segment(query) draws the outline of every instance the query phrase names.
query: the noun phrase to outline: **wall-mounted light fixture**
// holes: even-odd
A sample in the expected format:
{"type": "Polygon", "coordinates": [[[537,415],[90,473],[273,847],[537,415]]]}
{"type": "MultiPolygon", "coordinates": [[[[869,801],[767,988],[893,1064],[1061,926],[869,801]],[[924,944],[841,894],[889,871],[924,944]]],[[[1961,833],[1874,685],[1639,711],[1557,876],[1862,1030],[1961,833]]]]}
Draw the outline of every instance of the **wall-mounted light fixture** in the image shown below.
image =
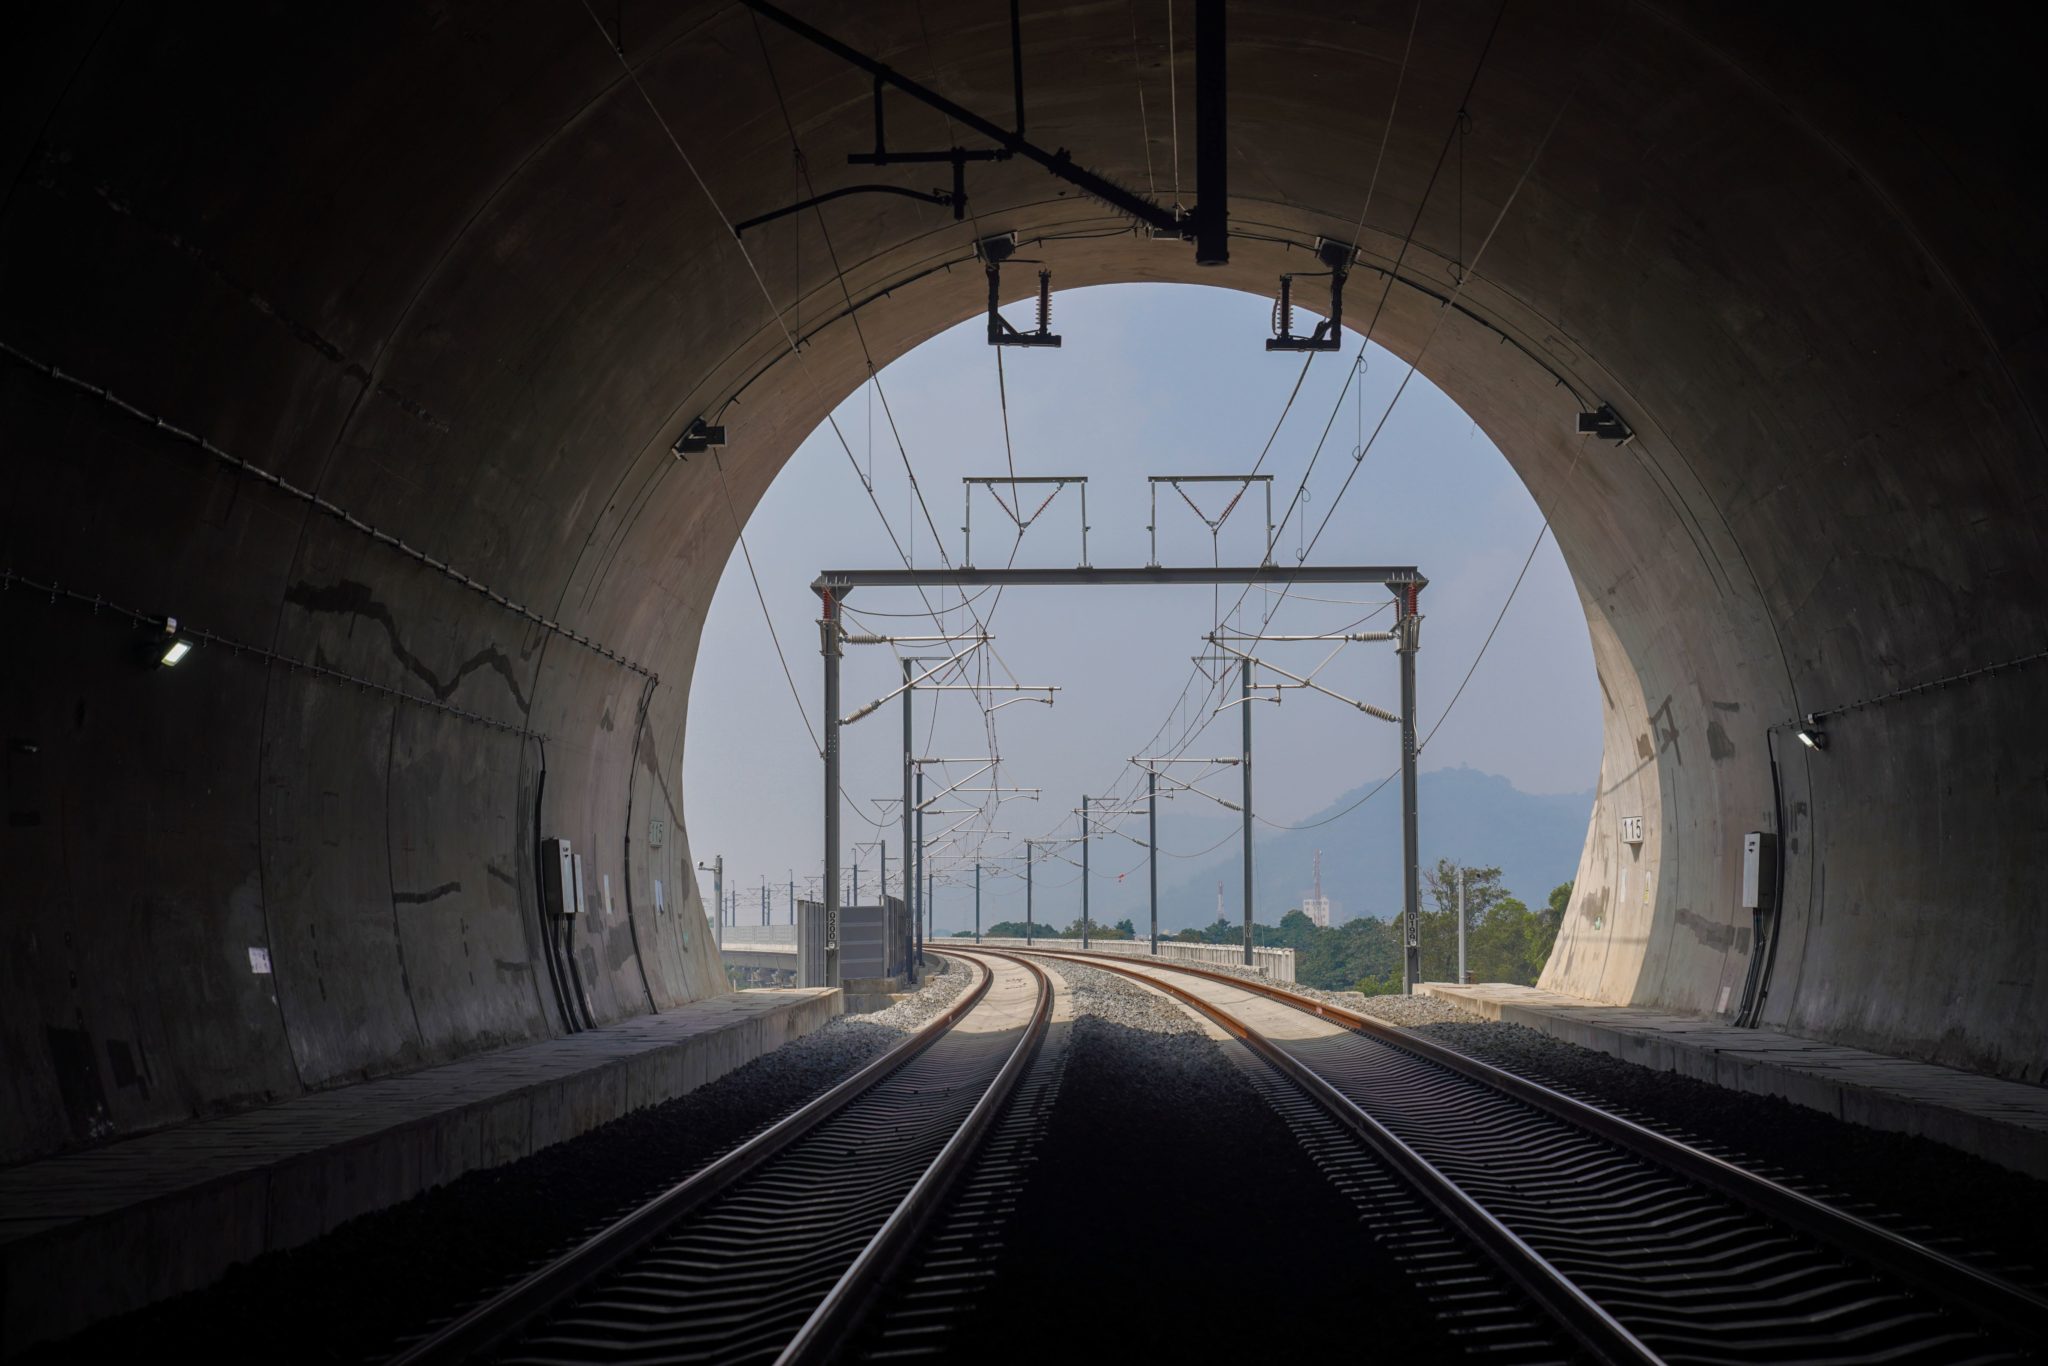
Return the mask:
{"type": "Polygon", "coordinates": [[[162,639],[157,643],[161,646],[157,661],[161,666],[172,667],[180,663],[193,649],[192,643],[179,635],[177,618],[173,616],[165,618],[162,639]]]}
{"type": "Polygon", "coordinates": [[[1802,726],[1795,730],[1795,736],[1801,743],[1810,749],[1818,751],[1826,749],[1828,744],[1827,733],[1818,726],[1818,716],[1809,713],[1805,718],[1802,726]]]}

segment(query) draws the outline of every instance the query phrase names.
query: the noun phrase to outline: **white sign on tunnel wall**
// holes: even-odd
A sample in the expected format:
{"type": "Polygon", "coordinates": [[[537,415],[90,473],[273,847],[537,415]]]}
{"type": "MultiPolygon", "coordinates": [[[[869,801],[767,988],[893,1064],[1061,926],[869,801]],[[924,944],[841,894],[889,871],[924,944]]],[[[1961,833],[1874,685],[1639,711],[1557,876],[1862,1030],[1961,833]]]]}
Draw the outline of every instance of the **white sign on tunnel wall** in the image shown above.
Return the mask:
{"type": "Polygon", "coordinates": [[[1634,846],[1643,843],[1643,819],[1640,815],[1620,817],[1621,840],[1634,846]]]}

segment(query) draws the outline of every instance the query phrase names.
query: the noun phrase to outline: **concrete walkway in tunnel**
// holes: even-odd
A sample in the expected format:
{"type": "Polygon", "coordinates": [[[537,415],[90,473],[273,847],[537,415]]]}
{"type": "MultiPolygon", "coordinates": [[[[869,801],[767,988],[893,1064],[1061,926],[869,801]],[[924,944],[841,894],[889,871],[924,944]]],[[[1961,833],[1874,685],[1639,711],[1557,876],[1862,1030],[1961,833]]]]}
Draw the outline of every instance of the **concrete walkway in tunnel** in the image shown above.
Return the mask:
{"type": "Polygon", "coordinates": [[[1531,987],[1500,984],[1423,983],[1417,989],[1491,1019],[1518,1024],[1622,1060],[1754,1094],[1774,1096],[1866,1127],[1921,1136],[2037,1178],[2048,1179],[2048,1089],[1763,1029],[1738,1028],[1724,1020],[1666,1014],[1640,1008],[1608,1005],[1531,987]]]}
{"type": "Polygon", "coordinates": [[[842,1011],[837,988],[738,991],[567,1037],[505,1048],[403,1075],[382,1078],[0,1170],[0,1355],[210,1282],[237,1262],[304,1243],[357,1216],[394,1205],[473,1170],[503,1165],[634,1111],[689,1092],[824,1024],[842,1011]]]}

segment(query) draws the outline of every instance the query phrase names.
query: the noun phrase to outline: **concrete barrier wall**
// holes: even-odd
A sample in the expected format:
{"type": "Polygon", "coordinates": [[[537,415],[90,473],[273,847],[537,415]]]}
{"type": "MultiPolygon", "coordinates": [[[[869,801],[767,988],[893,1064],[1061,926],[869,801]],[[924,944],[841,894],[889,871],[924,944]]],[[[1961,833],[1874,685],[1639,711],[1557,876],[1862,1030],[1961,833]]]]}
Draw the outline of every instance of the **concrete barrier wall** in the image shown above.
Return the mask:
{"type": "Polygon", "coordinates": [[[725,926],[720,943],[727,948],[742,946],[782,947],[794,951],[797,941],[797,927],[792,925],[771,925],[767,926],[725,926]]]}
{"type": "MultiPolygon", "coordinates": [[[[1235,946],[1161,941],[1158,957],[1171,961],[1234,967],[1243,966],[1242,948],[1235,946]]],[[[1293,949],[1260,947],[1254,949],[1253,967],[1275,982],[1290,984],[1295,981],[1295,953],[1293,949]]],[[[1081,952],[1078,941],[1047,939],[1028,942],[1021,939],[984,938],[979,942],[984,947],[1015,948],[1034,947],[1051,952],[1081,952]]],[[[1092,941],[1088,952],[1123,957],[1150,957],[1149,943],[1145,941],[1092,941]]],[[[932,942],[927,948],[933,952],[943,952],[948,945],[961,948],[973,948],[974,940],[949,939],[932,942]]]]}

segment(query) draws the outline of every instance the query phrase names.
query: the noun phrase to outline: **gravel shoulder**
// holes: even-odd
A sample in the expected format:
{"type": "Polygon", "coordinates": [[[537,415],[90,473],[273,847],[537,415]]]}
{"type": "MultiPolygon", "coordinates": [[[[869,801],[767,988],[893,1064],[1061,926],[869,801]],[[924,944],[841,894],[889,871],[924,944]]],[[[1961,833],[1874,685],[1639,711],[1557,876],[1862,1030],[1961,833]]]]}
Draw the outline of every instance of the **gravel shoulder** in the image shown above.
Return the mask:
{"type": "Polygon", "coordinates": [[[907,1036],[957,998],[974,977],[964,960],[933,956],[920,991],[880,1012],[844,1016],[682,1097],[635,1113],[515,1163],[470,1173],[398,1206],[353,1220],[313,1243],[237,1266],[217,1285],[142,1310],[21,1358],[25,1362],[150,1359],[168,1351],[171,1359],[276,1361],[279,1343],[290,1343],[294,1360],[339,1363],[381,1359],[395,1343],[501,1287],[655,1192],[687,1176],[907,1036]]]}
{"type": "MultiPolygon", "coordinates": [[[[1353,991],[1329,991],[1294,983],[1276,983],[1264,973],[1239,965],[1201,963],[1203,970],[1277,986],[1301,996],[1403,1026],[1415,1026],[1453,1021],[1486,1023],[1483,1018],[1440,999],[1424,996],[1369,996],[1353,991]]],[[[1170,967],[1174,960],[1147,958],[1133,960],[1135,965],[1155,962],[1170,967]]]]}

